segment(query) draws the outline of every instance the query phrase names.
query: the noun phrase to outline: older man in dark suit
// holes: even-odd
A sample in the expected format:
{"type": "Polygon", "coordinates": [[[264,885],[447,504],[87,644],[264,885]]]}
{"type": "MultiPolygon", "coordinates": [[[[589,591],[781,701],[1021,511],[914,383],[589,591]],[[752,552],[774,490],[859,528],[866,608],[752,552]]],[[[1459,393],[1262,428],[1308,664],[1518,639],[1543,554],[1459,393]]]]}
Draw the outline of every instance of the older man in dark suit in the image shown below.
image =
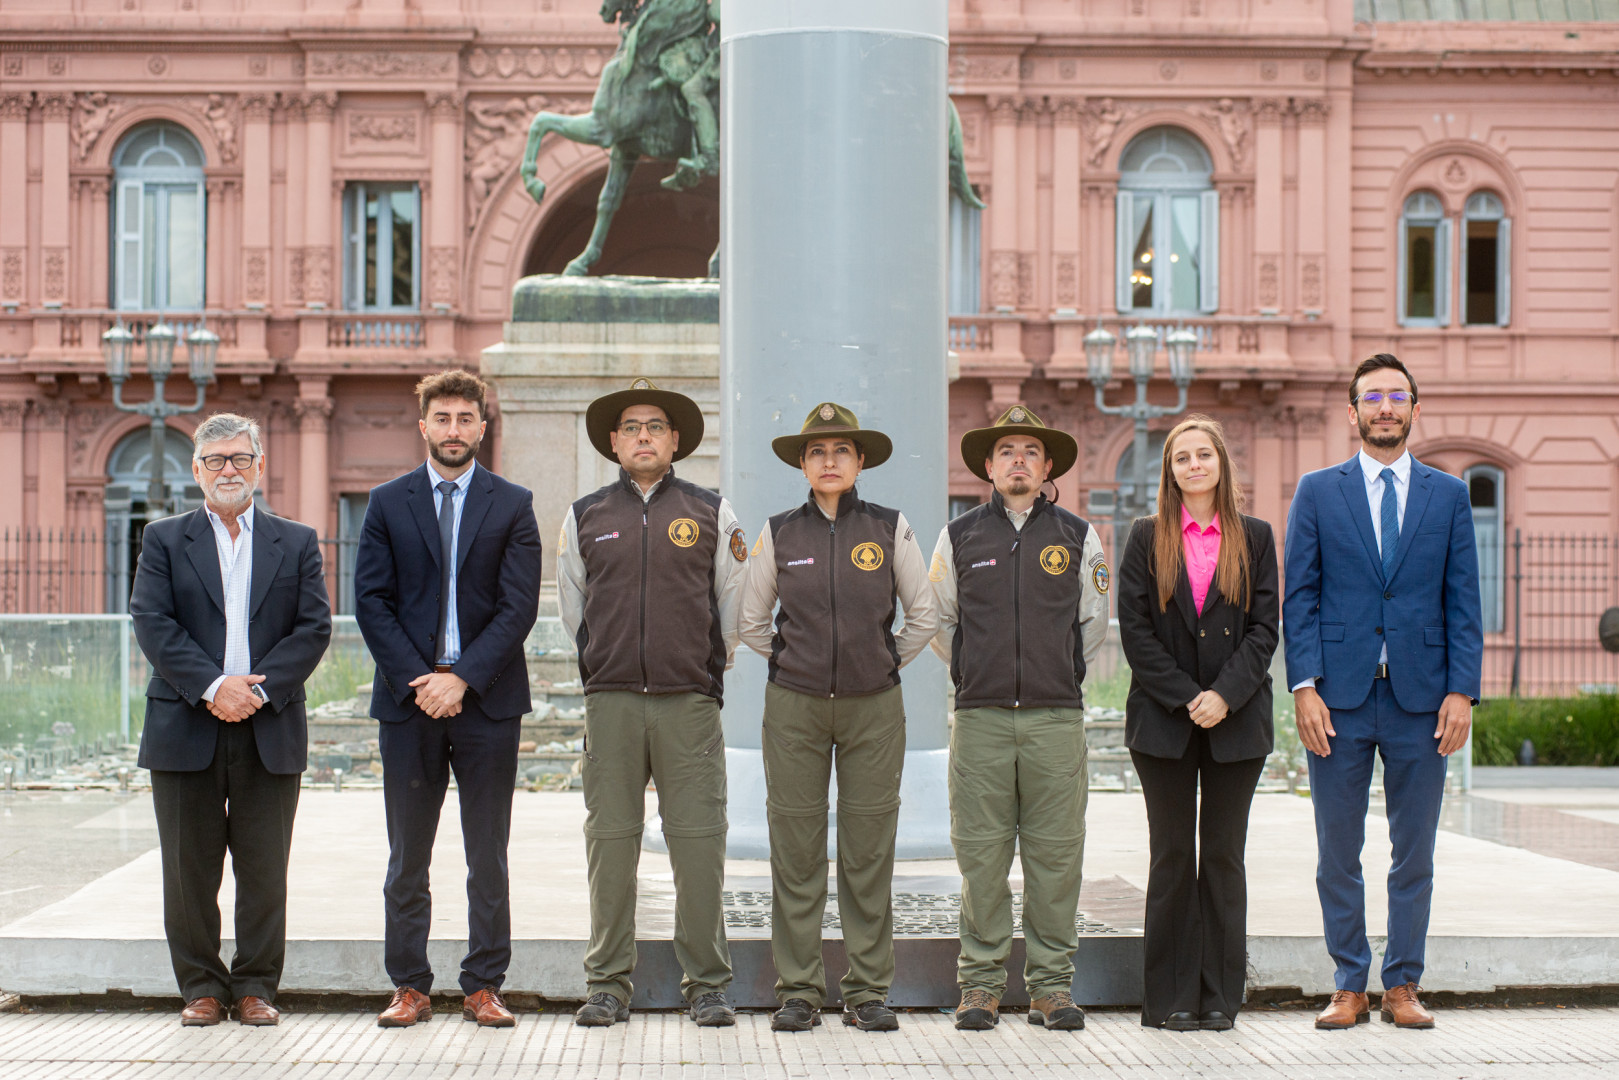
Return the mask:
{"type": "Polygon", "coordinates": [[[485,431],[485,383],[464,371],[447,371],[422,380],[417,389],[428,459],[422,466],[372,491],[357,555],[355,577],[357,621],[377,666],[370,714],[378,719],[390,856],[385,888],[385,967],[397,989],[378,1026],[399,1027],[430,1019],[433,975],[426,951],[432,919],[429,874],[433,843],[450,774],[456,777],[468,869],[469,948],[462,963],[463,1017],[485,1026],[513,1026],[514,1018],[499,994],[511,956],[509,888],[507,856],[521,717],[532,708],[522,647],[537,617],[541,546],[530,492],[476,465],[476,454],[485,431]]]}
{"type": "Polygon", "coordinates": [[[331,633],[331,619],[316,532],[253,506],[253,493],[266,468],[258,425],[250,418],[226,413],[210,416],[195,430],[193,472],[206,497],[204,509],[154,522],[146,527],[130,603],[137,640],[153,668],[138,764],[150,771],[162,855],[165,931],[184,1007],[182,1024],[201,1027],[219,1023],[232,1003],[242,1024],[273,1025],[280,1019],[274,1002],[284,963],[288,856],[307,744],[303,686],[324,653],[331,633]],[[217,900],[227,848],[231,854],[236,884],[235,953],[228,971],[220,956],[221,917],[217,900]]]}

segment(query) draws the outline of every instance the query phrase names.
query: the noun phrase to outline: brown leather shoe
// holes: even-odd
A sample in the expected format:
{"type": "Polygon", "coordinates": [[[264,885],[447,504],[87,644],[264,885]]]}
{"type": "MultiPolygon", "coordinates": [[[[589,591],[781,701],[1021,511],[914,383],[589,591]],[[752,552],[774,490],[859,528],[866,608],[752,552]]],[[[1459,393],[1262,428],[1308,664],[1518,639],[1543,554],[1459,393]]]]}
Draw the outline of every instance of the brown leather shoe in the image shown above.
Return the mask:
{"type": "Polygon", "coordinates": [[[999,999],[988,991],[978,988],[966,988],[962,993],[959,1005],[954,1014],[955,1027],[960,1030],[991,1030],[998,1022],[998,1011],[999,999]]]}
{"type": "Polygon", "coordinates": [[[397,988],[389,1005],[378,1016],[377,1023],[378,1027],[404,1027],[430,1020],[433,1014],[429,997],[409,986],[397,988]]]}
{"type": "Polygon", "coordinates": [[[477,1022],[480,1026],[497,1027],[515,1027],[515,1018],[494,987],[485,988],[465,997],[462,1014],[464,1020],[477,1022]]]}
{"type": "Polygon", "coordinates": [[[1082,1030],[1085,1026],[1085,1016],[1083,1011],[1074,1001],[1067,991],[1059,990],[1031,1001],[1027,1019],[1031,1025],[1042,1026],[1049,1030],[1082,1030]]]}
{"type": "Polygon", "coordinates": [[[211,1026],[219,1024],[224,1018],[227,1012],[226,1006],[218,997],[206,996],[189,1001],[180,1014],[182,1026],[211,1026]]]}
{"type": "Polygon", "coordinates": [[[1385,990],[1381,1000],[1380,1019],[1401,1028],[1427,1029],[1434,1027],[1434,1017],[1421,1003],[1417,996],[1420,989],[1414,982],[1385,990]]]}
{"type": "Polygon", "coordinates": [[[278,1024],[280,1013],[270,1002],[255,996],[244,996],[236,1002],[235,1010],[240,1023],[249,1026],[273,1026],[278,1024]]]}
{"type": "Polygon", "coordinates": [[[1366,993],[1338,990],[1333,995],[1327,1007],[1318,1014],[1315,1023],[1317,1029],[1330,1030],[1347,1029],[1370,1021],[1369,998],[1366,993]]]}

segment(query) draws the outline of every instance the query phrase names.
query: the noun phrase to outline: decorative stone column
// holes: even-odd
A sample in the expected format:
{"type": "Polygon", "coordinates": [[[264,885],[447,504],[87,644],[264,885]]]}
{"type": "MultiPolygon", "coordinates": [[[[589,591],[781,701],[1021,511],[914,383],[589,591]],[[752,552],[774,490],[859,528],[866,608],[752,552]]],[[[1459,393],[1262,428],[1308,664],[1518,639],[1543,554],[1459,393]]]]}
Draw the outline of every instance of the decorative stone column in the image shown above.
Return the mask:
{"type": "Polygon", "coordinates": [[[1288,104],[1282,99],[1257,99],[1254,104],[1256,118],[1255,145],[1255,184],[1254,259],[1255,305],[1261,315],[1280,315],[1283,302],[1283,153],[1282,122],[1288,104]]]}
{"type": "Polygon", "coordinates": [[[269,302],[269,255],[271,243],[271,98],[265,94],[249,94],[242,98],[243,133],[242,138],[241,301],[248,310],[262,310],[269,302]]]}
{"type": "Polygon", "coordinates": [[[460,254],[462,197],[462,119],[465,100],[464,91],[430,91],[427,96],[430,120],[432,154],[430,211],[426,221],[425,242],[427,252],[425,300],[429,313],[427,321],[427,350],[438,356],[455,352],[454,313],[457,307],[461,267],[460,254]]]}
{"type": "Polygon", "coordinates": [[[286,120],[285,165],[284,265],[281,269],[287,302],[292,306],[302,306],[304,302],[304,250],[307,210],[307,168],[306,109],[302,98],[294,94],[281,98],[286,120]]]}
{"type": "Polygon", "coordinates": [[[325,378],[305,378],[299,380],[299,397],[293,402],[293,413],[299,427],[299,467],[298,520],[312,527],[322,536],[329,535],[329,430],[334,401],[328,396],[329,380],[325,378]]]}
{"type": "Polygon", "coordinates": [[[0,530],[10,529],[14,532],[25,524],[24,501],[21,495],[24,489],[24,419],[28,405],[27,400],[14,399],[0,399],[0,491],[10,492],[13,496],[0,499],[0,530]]]}
{"type": "Polygon", "coordinates": [[[1298,279],[1296,285],[1297,306],[1306,319],[1320,318],[1326,308],[1326,216],[1328,203],[1326,185],[1326,125],[1330,102],[1325,98],[1306,98],[1294,102],[1298,125],[1298,279]]]}
{"type": "MultiPolygon", "coordinates": [[[[27,158],[27,125],[33,94],[26,91],[8,91],[0,95],[0,190],[9,193],[26,193],[28,185],[27,158]]],[[[0,303],[20,305],[27,302],[27,275],[28,215],[14,211],[0,214],[0,303]]]]}
{"type": "Polygon", "coordinates": [[[39,231],[40,239],[40,300],[45,307],[63,307],[68,302],[70,210],[69,205],[71,191],[69,179],[70,159],[69,123],[73,99],[70,93],[51,91],[39,98],[43,120],[42,143],[42,174],[39,231]]]}
{"type": "MultiPolygon", "coordinates": [[[[303,293],[306,307],[318,311],[340,303],[338,291],[334,287],[333,216],[332,123],[338,96],[332,92],[306,94],[303,102],[306,121],[303,293]]],[[[319,347],[324,349],[326,341],[320,340],[319,347]]]]}
{"type": "Polygon", "coordinates": [[[990,303],[994,310],[1009,313],[1016,310],[1018,302],[1018,232],[1019,176],[1018,132],[1019,100],[1011,95],[993,95],[989,99],[991,137],[992,179],[989,210],[990,224],[990,303]]]}

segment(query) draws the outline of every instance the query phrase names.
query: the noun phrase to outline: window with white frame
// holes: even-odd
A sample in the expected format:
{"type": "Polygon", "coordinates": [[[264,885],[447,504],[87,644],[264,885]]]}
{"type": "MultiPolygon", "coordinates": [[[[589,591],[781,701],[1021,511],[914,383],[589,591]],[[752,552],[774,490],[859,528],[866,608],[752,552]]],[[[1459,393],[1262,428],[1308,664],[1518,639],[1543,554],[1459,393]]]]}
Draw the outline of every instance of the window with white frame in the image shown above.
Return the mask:
{"type": "Polygon", "coordinates": [[[1399,272],[1399,314],[1401,324],[1409,326],[1443,326],[1449,323],[1449,285],[1450,222],[1437,195],[1420,190],[1408,197],[1404,203],[1400,223],[1399,272]]]}
{"type": "Polygon", "coordinates": [[[1511,220],[1507,218],[1502,200],[1492,192],[1480,191],[1471,195],[1464,205],[1461,256],[1462,320],[1465,325],[1505,325],[1509,322],[1511,220]]]}
{"type": "Polygon", "coordinates": [[[407,311],[419,308],[420,252],[420,202],[418,185],[411,182],[349,182],[344,196],[344,304],[349,311],[407,311]]]}
{"type": "Polygon", "coordinates": [[[1212,162],[1203,144],[1179,127],[1152,128],[1133,139],[1122,155],[1116,209],[1116,307],[1121,314],[1185,315],[1215,312],[1219,305],[1218,261],[1219,195],[1211,186],[1212,162]]]}
{"type": "Polygon", "coordinates": [[[206,201],[203,153],[195,138],[181,126],[164,122],[141,125],[126,136],[113,154],[114,184],[111,288],[115,309],[133,311],[195,311],[203,308],[206,255],[206,201]]]}
{"type": "Polygon", "coordinates": [[[1501,632],[1504,626],[1504,473],[1499,467],[1486,464],[1479,464],[1463,470],[1463,480],[1468,485],[1479,567],[1483,628],[1485,632],[1501,632]]]}
{"type": "Polygon", "coordinates": [[[977,315],[980,311],[980,283],[981,279],[980,238],[981,211],[952,194],[949,201],[949,256],[948,313],[952,315],[977,315]]]}

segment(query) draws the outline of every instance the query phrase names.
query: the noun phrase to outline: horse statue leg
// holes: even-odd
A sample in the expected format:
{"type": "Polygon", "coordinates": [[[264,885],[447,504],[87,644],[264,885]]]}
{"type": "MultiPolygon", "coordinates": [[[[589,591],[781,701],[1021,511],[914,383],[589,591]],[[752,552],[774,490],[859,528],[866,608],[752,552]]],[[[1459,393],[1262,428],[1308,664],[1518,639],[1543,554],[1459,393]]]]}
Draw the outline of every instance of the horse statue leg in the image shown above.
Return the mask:
{"type": "Polygon", "coordinates": [[[555,132],[568,140],[583,144],[599,146],[603,145],[603,135],[593,113],[578,115],[562,115],[542,111],[536,114],[530,124],[520,174],[525,188],[537,204],[542,202],[546,191],[545,182],[537,177],[537,158],[542,139],[548,133],[555,132]]]}
{"type": "Polygon", "coordinates": [[[584,276],[599,258],[613,218],[621,204],[639,155],[625,150],[622,146],[614,146],[610,152],[609,170],[598,199],[596,220],[587,248],[567,265],[563,273],[568,276],[584,276]]]}

